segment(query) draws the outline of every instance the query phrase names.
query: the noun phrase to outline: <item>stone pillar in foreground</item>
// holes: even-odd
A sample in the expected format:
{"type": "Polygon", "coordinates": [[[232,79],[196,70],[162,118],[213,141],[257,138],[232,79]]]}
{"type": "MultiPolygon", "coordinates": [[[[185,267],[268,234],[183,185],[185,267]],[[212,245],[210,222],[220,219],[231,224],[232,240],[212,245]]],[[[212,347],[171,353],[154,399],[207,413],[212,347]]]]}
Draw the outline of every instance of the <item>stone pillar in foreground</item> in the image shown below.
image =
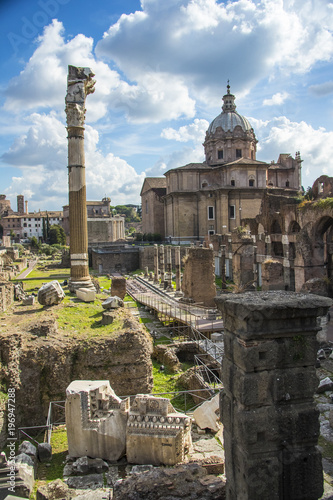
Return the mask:
{"type": "Polygon", "coordinates": [[[180,246],[176,246],[175,249],[175,259],[176,279],[176,294],[179,295],[181,291],[181,261],[180,246]]]}
{"type": "Polygon", "coordinates": [[[221,409],[224,435],[225,460],[227,483],[227,500],[318,500],[323,494],[323,479],[321,455],[317,447],[319,432],[319,414],[313,397],[318,385],[315,366],[317,350],[317,317],[325,314],[332,303],[330,299],[309,294],[301,294],[292,292],[272,291],[268,292],[252,292],[216,298],[216,302],[223,315],[225,330],[225,350],[222,373],[224,388],[221,397],[221,409]]]}
{"type": "Polygon", "coordinates": [[[159,282],[159,264],[158,266],[159,258],[159,251],[158,246],[156,243],[154,246],[154,284],[158,284],[159,282]]]}
{"type": "Polygon", "coordinates": [[[172,280],[172,258],[171,247],[169,244],[167,247],[167,291],[173,291],[172,280]]]}
{"type": "Polygon", "coordinates": [[[161,281],[161,287],[164,288],[165,272],[165,265],[164,250],[164,246],[162,245],[161,244],[159,248],[160,254],[160,263],[161,281]]]}
{"type": "Polygon", "coordinates": [[[72,293],[79,288],[94,288],[89,275],[88,254],[88,243],[86,195],[84,141],[85,101],[87,95],[94,92],[94,86],[95,82],[92,78],[94,75],[89,68],[80,68],[69,65],[68,72],[67,93],[65,101],[66,103],[66,108],[68,139],[68,165],[69,187],[69,213],[70,235],[70,254],[71,276],[69,280],[69,288],[72,293]]]}

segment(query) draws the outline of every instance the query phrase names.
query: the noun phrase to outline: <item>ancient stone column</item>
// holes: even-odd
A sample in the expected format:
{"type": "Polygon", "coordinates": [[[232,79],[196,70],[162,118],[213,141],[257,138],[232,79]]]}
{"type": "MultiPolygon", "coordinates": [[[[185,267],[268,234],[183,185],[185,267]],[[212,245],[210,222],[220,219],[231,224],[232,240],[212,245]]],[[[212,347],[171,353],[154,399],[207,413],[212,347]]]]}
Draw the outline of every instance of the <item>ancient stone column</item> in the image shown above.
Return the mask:
{"type": "Polygon", "coordinates": [[[227,500],[318,500],[323,494],[323,479],[321,455],[317,447],[319,432],[319,413],[313,397],[318,385],[315,366],[317,351],[317,317],[325,314],[332,303],[331,299],[309,294],[278,291],[265,292],[252,292],[216,298],[216,302],[223,315],[225,330],[224,338],[225,352],[223,361],[222,376],[224,387],[221,397],[221,410],[224,433],[225,462],[227,482],[227,500]]]}
{"type": "Polygon", "coordinates": [[[180,246],[176,246],[175,249],[175,258],[176,278],[176,292],[178,295],[181,290],[181,265],[180,250],[180,246]]]}
{"type": "Polygon", "coordinates": [[[161,244],[159,248],[160,254],[160,264],[161,282],[161,287],[164,288],[165,272],[165,267],[164,250],[164,246],[162,245],[161,244]]]}
{"type": "Polygon", "coordinates": [[[169,291],[173,291],[172,280],[172,260],[171,247],[169,244],[167,247],[167,290],[169,291]]]}
{"type": "Polygon", "coordinates": [[[155,244],[154,247],[154,284],[158,284],[159,282],[159,271],[158,260],[159,254],[158,245],[155,244]]]}
{"type": "Polygon", "coordinates": [[[84,68],[69,66],[68,70],[67,93],[65,101],[66,105],[67,128],[68,134],[68,165],[69,187],[69,214],[70,236],[70,254],[71,276],[69,280],[69,288],[72,293],[79,288],[94,288],[89,275],[88,254],[88,241],[86,195],[84,141],[85,101],[87,95],[94,92],[94,87],[93,72],[88,68],[84,68]]]}

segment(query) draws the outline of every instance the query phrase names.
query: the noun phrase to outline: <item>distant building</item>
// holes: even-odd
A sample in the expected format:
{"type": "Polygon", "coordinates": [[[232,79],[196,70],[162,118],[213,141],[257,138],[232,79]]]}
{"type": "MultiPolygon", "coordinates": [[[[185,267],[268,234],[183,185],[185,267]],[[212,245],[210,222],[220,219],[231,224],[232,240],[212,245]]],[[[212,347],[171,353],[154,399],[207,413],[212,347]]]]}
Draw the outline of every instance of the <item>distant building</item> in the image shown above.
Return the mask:
{"type": "Polygon", "coordinates": [[[62,211],[40,211],[29,213],[19,214],[15,213],[1,218],[1,223],[3,227],[3,233],[5,237],[14,234],[13,238],[17,242],[35,237],[39,240],[43,240],[43,219],[49,219],[49,225],[62,225],[62,221],[63,215],[62,211]]]}
{"type": "MultiPolygon", "coordinates": [[[[118,240],[125,239],[125,224],[124,217],[118,215],[114,216],[111,215],[110,208],[111,198],[106,197],[99,201],[86,201],[87,211],[88,237],[88,243],[113,242],[118,240]]],[[[69,243],[69,205],[63,206],[63,227],[68,241],[69,243]]]]}
{"type": "Polygon", "coordinates": [[[165,172],[165,184],[158,178],[148,178],[144,181],[141,193],[142,201],[142,219],[145,232],[155,232],[157,226],[162,227],[162,218],[164,222],[165,236],[174,242],[191,242],[195,240],[202,240],[207,236],[217,234],[226,234],[242,224],[245,219],[252,218],[259,214],[261,203],[264,193],[269,191],[286,196],[295,196],[301,188],[301,159],[298,152],[294,159],[288,154],[281,154],[277,163],[267,163],[256,159],[257,140],[253,128],[247,119],[236,111],[235,96],[230,93],[230,86],[227,85],[227,94],[223,96],[222,112],[210,124],[204,141],[205,161],[201,163],[191,163],[165,172]],[[163,187],[167,192],[158,194],[155,190],[163,187]]]}
{"type": "Polygon", "coordinates": [[[164,239],[165,235],[164,205],[164,197],[166,194],[166,179],[162,178],[146,177],[143,184],[140,195],[142,200],[142,229],[143,233],[152,233],[161,234],[164,239]]]}

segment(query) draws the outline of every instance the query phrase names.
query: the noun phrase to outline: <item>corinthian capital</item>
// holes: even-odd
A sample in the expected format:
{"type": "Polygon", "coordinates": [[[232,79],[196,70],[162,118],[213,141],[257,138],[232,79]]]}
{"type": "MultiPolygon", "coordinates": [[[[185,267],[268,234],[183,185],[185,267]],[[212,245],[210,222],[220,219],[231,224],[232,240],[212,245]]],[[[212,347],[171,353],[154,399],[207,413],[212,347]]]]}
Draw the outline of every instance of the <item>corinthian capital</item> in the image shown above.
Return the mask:
{"type": "Polygon", "coordinates": [[[86,96],[94,92],[95,79],[93,80],[94,75],[90,68],[77,67],[73,66],[68,66],[67,93],[65,100],[66,106],[67,126],[83,127],[85,119],[85,102],[86,96]]]}

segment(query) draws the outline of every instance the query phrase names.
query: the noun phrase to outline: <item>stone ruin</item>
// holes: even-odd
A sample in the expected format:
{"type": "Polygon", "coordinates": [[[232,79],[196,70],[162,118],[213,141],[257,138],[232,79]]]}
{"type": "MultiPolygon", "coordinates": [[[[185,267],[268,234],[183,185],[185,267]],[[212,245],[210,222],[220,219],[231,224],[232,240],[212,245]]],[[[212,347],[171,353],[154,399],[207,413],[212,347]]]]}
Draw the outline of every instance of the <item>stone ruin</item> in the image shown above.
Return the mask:
{"type": "Polygon", "coordinates": [[[323,494],[323,478],[321,454],[317,447],[319,434],[319,413],[313,398],[318,385],[315,366],[317,353],[317,317],[325,314],[332,303],[330,299],[313,295],[290,292],[272,291],[267,292],[236,294],[216,298],[216,302],[224,317],[225,333],[225,355],[223,361],[222,377],[224,388],[221,394],[221,417],[224,427],[224,441],[227,484],[227,500],[317,500],[323,494]]]}
{"type": "Polygon", "coordinates": [[[190,451],[191,445],[191,421],[189,417],[176,411],[170,402],[167,398],[159,398],[149,395],[137,395],[130,407],[126,433],[126,452],[128,463],[160,465],[158,464],[170,465],[174,465],[184,460],[186,452],[190,451]]]}
{"type": "Polygon", "coordinates": [[[48,306],[57,304],[61,302],[64,298],[65,294],[60,284],[57,280],[54,280],[45,284],[39,289],[38,294],[38,302],[42,305],[48,306]]]}
{"type": "Polygon", "coordinates": [[[113,461],[120,459],[126,453],[126,426],[129,408],[129,399],[122,401],[113,391],[108,381],[73,381],[66,389],[66,421],[68,441],[68,452],[71,457],[77,457],[88,456],[113,461]]]}
{"type": "Polygon", "coordinates": [[[115,394],[110,385],[109,381],[73,381],[66,390],[66,421],[68,441],[68,450],[70,457],[77,457],[88,456],[113,461],[118,460],[126,454],[128,463],[161,465],[174,465],[184,460],[186,452],[191,449],[191,420],[187,415],[177,412],[173,407],[168,399],[155,397],[151,395],[137,395],[132,402],[129,398],[122,400],[115,394]]]}
{"type": "Polygon", "coordinates": [[[195,303],[200,303],[207,307],[215,307],[214,299],[216,295],[216,291],[214,267],[214,254],[212,249],[202,248],[189,248],[188,253],[184,259],[184,269],[182,286],[182,290],[185,299],[192,299],[195,303]]]}

